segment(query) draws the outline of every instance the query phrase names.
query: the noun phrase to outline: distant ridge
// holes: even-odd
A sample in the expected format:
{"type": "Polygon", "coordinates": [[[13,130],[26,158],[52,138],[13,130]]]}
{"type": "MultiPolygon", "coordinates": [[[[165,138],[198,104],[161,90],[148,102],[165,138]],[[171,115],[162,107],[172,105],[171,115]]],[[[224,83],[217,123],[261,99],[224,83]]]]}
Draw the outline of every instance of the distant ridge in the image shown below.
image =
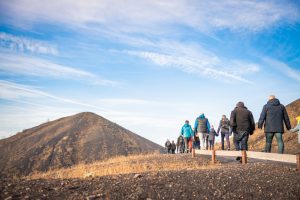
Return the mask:
{"type": "Polygon", "coordinates": [[[163,150],[161,146],[146,139],[102,117],[90,112],[86,112],[63,118],[54,121],[48,122],[26,130],[6,139],[0,140],[0,168],[2,176],[15,174],[16,175],[26,175],[34,171],[46,171],[55,168],[69,167],[75,164],[82,163],[90,163],[94,161],[101,160],[120,155],[125,155],[150,152],[159,151],[163,150]]]}

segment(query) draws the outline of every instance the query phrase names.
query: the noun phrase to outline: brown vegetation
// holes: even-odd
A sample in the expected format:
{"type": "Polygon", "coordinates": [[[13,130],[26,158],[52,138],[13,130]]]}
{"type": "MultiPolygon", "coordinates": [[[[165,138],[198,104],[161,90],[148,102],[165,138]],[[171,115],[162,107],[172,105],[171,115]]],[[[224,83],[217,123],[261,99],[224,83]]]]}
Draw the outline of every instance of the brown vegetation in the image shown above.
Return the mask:
{"type": "Polygon", "coordinates": [[[142,155],[121,156],[114,158],[109,159],[105,161],[101,161],[90,164],[81,164],[73,166],[69,168],[64,169],[50,170],[44,173],[36,172],[26,178],[33,179],[37,179],[44,178],[42,179],[57,178],[63,179],[70,178],[87,178],[98,176],[102,176],[122,174],[135,173],[155,172],[162,171],[185,170],[192,170],[208,168],[214,168],[219,165],[209,165],[210,161],[204,158],[200,159],[192,159],[191,155],[187,156],[183,154],[172,155],[168,154],[140,154],[142,155]]]}

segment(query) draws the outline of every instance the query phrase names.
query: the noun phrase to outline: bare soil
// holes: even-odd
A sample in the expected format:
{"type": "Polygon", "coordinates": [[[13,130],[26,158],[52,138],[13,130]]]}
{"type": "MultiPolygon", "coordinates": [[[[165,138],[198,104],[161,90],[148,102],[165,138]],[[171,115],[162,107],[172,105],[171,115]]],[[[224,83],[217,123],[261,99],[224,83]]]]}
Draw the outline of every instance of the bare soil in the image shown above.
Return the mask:
{"type": "MultiPolygon", "coordinates": [[[[295,166],[271,162],[250,161],[247,165],[243,165],[233,159],[222,159],[220,164],[213,168],[209,168],[193,170],[188,169],[139,173],[86,178],[84,179],[75,178],[71,179],[39,179],[35,180],[17,179],[3,179],[0,183],[0,199],[149,199],[249,199],[269,199],[300,200],[300,173],[295,170],[295,166]]],[[[184,162],[190,159],[191,155],[171,155],[178,157],[179,162],[184,162]]],[[[207,162],[210,158],[202,156],[196,156],[195,160],[202,160],[207,162]]]]}

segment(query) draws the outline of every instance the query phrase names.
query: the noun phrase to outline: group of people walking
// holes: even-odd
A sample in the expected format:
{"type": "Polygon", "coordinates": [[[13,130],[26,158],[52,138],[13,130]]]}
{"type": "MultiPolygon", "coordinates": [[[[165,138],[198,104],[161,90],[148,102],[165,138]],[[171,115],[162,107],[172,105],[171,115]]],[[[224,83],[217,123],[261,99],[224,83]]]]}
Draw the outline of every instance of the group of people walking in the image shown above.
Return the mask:
{"type": "MultiPolygon", "coordinates": [[[[233,134],[233,141],[236,150],[248,150],[248,137],[253,134],[255,129],[255,122],[251,111],[247,109],[243,102],[238,102],[232,112],[229,119],[223,114],[216,132],[213,127],[203,113],[195,120],[194,128],[193,129],[187,119],[182,127],[176,145],[173,140],[172,143],[168,140],[166,143],[166,147],[170,153],[175,153],[176,148],[178,153],[186,153],[191,152],[192,148],[205,149],[214,149],[215,137],[221,135],[221,146],[222,150],[225,150],[225,139],[226,141],[226,149],[231,150],[229,137],[233,134]]],[[[278,153],[284,153],[284,143],[281,135],[284,133],[284,123],[287,130],[296,131],[300,131],[300,117],[297,118],[298,122],[298,126],[293,129],[291,127],[289,117],[285,108],[274,95],[270,95],[267,103],[263,108],[258,123],[258,128],[260,129],[264,128],[266,139],[265,152],[271,152],[272,141],[275,135],[278,145],[278,153]]],[[[298,141],[300,144],[300,136],[299,137],[298,141]]]]}

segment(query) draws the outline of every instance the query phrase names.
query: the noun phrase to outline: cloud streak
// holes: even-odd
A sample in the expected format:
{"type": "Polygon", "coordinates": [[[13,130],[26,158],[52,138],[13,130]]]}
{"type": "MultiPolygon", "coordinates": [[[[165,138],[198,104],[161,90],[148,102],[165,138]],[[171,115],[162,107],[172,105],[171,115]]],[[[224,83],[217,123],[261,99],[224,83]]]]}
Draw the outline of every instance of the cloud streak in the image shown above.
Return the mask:
{"type": "Polygon", "coordinates": [[[0,46],[3,47],[22,52],[26,52],[44,54],[56,55],[59,53],[58,52],[57,48],[53,45],[51,45],[46,42],[38,40],[36,40],[24,37],[20,37],[2,32],[0,32],[0,46]]]}
{"type": "Polygon", "coordinates": [[[184,44],[172,41],[162,41],[157,43],[153,43],[153,46],[155,46],[158,52],[144,51],[123,51],[130,55],[139,57],[152,62],[157,65],[164,67],[175,68],[184,72],[187,73],[215,79],[229,80],[233,80],[248,83],[253,83],[245,78],[243,77],[249,74],[256,73],[260,70],[259,65],[245,62],[240,60],[229,60],[218,56],[211,52],[204,49],[200,46],[195,44],[184,44]]]}
{"type": "Polygon", "coordinates": [[[0,67],[0,71],[13,74],[13,75],[18,74],[30,76],[45,77],[66,79],[79,80],[88,82],[89,84],[102,85],[108,85],[113,86],[117,84],[117,82],[109,80],[103,79],[89,72],[78,69],[71,67],[53,63],[47,60],[42,59],[29,56],[22,55],[16,54],[11,54],[5,53],[0,51],[0,61],[1,59],[0,67]]]}
{"type": "Polygon", "coordinates": [[[294,69],[285,63],[271,58],[266,57],[262,60],[270,66],[276,69],[281,73],[287,76],[292,79],[297,81],[300,82],[300,71],[294,69]]]}
{"type": "Polygon", "coordinates": [[[66,98],[61,97],[39,90],[27,85],[19,84],[13,82],[0,80],[0,98],[7,100],[16,100],[24,98],[42,98],[44,97],[52,99],[57,101],[75,105],[77,105],[96,109],[101,109],[97,106],[96,106],[76,101],[66,98]]]}
{"type": "Polygon", "coordinates": [[[173,23],[186,26],[205,32],[209,32],[218,29],[228,29],[234,31],[238,31],[245,30],[254,32],[259,31],[283,21],[293,23],[299,19],[299,7],[290,1],[281,2],[276,0],[250,0],[238,1],[232,0],[212,1],[208,0],[204,1],[192,1],[184,0],[164,1],[130,0],[125,2],[116,0],[92,0],[88,1],[80,0],[76,1],[66,0],[54,0],[46,6],[44,2],[32,0],[12,0],[10,1],[2,1],[0,5],[1,9],[9,16],[19,22],[19,24],[45,22],[66,24],[71,27],[93,28],[98,27],[100,31],[105,27],[111,30],[126,32],[151,32],[154,30],[160,32],[167,31],[173,23]]]}

